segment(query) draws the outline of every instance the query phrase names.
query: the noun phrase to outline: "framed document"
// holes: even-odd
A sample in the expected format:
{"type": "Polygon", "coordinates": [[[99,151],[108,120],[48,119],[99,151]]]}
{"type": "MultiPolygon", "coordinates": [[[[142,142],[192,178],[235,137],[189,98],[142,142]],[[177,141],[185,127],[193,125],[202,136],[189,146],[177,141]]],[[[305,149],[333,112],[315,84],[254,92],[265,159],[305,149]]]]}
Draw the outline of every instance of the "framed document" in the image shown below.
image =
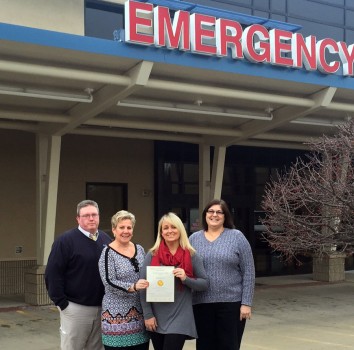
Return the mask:
{"type": "Polygon", "coordinates": [[[149,286],[146,290],[146,302],[174,302],[174,290],[175,278],[172,272],[175,268],[174,266],[147,266],[147,275],[146,279],[149,281],[149,286]]]}

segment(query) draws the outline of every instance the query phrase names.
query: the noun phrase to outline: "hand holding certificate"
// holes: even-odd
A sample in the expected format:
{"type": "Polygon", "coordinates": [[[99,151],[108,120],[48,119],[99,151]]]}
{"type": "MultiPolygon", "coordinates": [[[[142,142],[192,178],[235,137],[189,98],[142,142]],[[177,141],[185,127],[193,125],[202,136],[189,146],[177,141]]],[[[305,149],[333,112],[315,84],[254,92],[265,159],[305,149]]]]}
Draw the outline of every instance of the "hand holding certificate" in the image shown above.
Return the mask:
{"type": "Polygon", "coordinates": [[[175,268],[174,266],[147,266],[147,274],[146,278],[149,282],[149,286],[146,290],[146,302],[174,302],[174,289],[175,278],[173,272],[175,268]]]}

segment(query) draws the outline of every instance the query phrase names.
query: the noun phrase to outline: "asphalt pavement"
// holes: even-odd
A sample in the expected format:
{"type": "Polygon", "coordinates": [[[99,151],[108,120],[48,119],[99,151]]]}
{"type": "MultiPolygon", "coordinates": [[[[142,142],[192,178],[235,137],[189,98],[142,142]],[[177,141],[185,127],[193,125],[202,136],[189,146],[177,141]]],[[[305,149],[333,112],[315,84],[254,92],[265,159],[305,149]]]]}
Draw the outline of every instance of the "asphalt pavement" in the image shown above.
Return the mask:
{"type": "MultiPolygon", "coordinates": [[[[241,349],[247,350],[335,350],[354,349],[354,271],[348,271],[346,275],[346,281],[338,283],[328,283],[312,281],[312,275],[304,275],[257,278],[252,319],[247,322],[241,349]]],[[[53,306],[34,307],[25,304],[21,297],[0,297],[0,350],[59,350],[59,315],[57,309],[53,306]]],[[[187,341],[184,350],[195,350],[195,341],[187,341]]]]}

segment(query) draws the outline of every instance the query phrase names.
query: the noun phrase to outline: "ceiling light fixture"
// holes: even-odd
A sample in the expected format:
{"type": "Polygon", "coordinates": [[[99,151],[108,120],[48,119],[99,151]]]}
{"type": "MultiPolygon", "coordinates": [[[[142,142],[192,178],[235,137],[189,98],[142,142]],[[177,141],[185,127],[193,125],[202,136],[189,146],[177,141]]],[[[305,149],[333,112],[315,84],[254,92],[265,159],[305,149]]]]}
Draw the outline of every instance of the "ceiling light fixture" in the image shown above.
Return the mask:
{"type": "Polygon", "coordinates": [[[295,124],[308,125],[315,126],[332,127],[336,127],[341,124],[345,122],[343,121],[336,121],[330,120],[328,121],[311,119],[307,118],[308,119],[302,118],[304,119],[292,120],[291,123],[295,124]]]}
{"type": "Polygon", "coordinates": [[[92,94],[93,90],[88,88],[83,91],[85,92],[78,91],[74,91],[50,90],[22,87],[18,87],[6,86],[0,85],[0,95],[6,95],[28,97],[35,98],[50,99],[57,100],[79,102],[86,103],[90,103],[94,100],[92,94]]]}
{"type": "Polygon", "coordinates": [[[213,107],[207,108],[200,108],[199,105],[179,105],[167,104],[163,102],[156,104],[152,104],[148,101],[127,101],[118,101],[117,106],[132,108],[148,109],[155,110],[168,111],[182,113],[190,113],[195,114],[216,116],[236,118],[267,120],[270,121],[273,117],[272,113],[257,113],[245,111],[241,111],[232,109],[222,109],[213,107]]]}

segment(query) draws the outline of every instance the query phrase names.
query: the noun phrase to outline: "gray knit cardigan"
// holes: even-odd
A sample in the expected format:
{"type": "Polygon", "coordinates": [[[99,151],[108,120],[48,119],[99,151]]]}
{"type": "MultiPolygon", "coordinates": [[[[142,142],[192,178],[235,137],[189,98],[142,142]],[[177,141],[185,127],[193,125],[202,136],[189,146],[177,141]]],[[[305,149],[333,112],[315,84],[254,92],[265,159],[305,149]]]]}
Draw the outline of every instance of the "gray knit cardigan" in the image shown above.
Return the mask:
{"type": "Polygon", "coordinates": [[[221,235],[215,240],[211,242],[206,239],[203,230],[193,233],[190,237],[190,241],[192,245],[197,251],[198,255],[202,257],[204,266],[209,282],[209,288],[204,291],[193,291],[193,304],[224,302],[236,302],[241,301],[241,304],[251,306],[254,294],[255,278],[254,260],[249,242],[241,231],[234,229],[224,229],[221,235]]]}

